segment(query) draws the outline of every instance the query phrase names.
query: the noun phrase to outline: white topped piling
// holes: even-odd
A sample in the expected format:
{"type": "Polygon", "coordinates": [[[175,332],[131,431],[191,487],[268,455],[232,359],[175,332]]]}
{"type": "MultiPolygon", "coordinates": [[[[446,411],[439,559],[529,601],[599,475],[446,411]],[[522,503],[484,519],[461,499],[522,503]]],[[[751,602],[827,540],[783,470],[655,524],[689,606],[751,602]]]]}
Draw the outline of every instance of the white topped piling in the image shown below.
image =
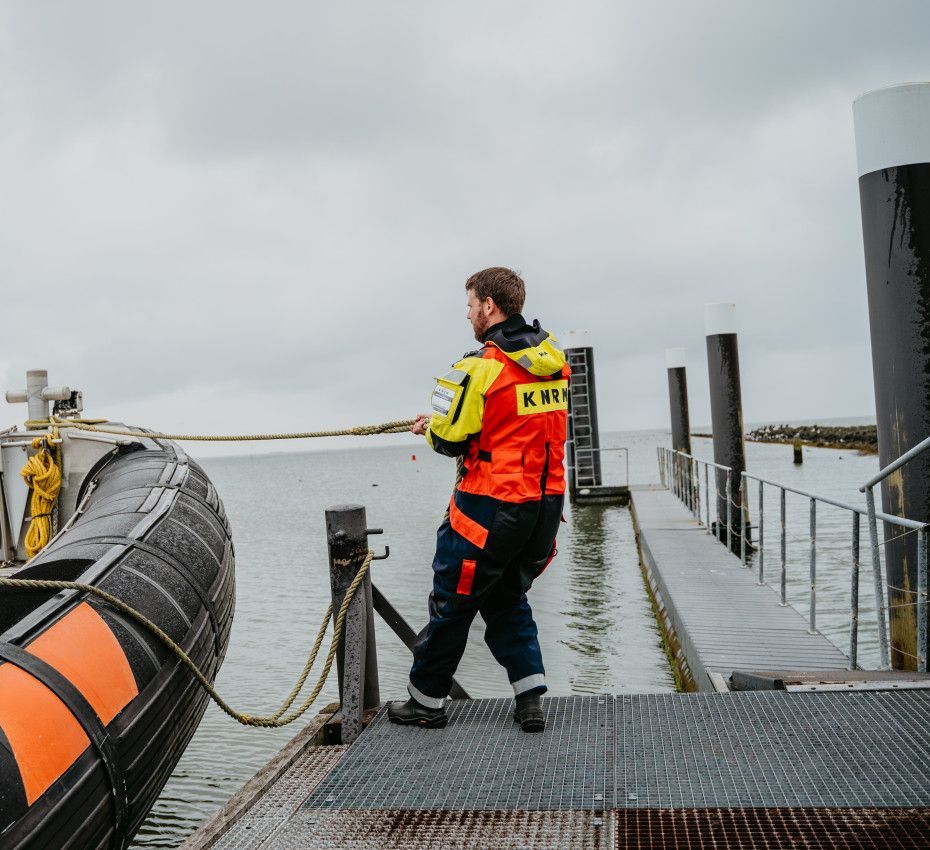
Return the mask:
{"type": "MultiPolygon", "coordinates": [[[[930,434],[930,346],[926,343],[930,336],[930,82],[904,84],[869,92],[854,100],[853,109],[869,313],[880,467],[886,467],[930,434]]],[[[903,536],[886,527],[886,556],[892,667],[900,669],[915,669],[915,655],[926,654],[927,646],[917,649],[913,589],[919,586],[917,535],[903,536]]],[[[882,505],[885,513],[930,522],[930,452],[913,459],[882,483],[882,505]]]]}

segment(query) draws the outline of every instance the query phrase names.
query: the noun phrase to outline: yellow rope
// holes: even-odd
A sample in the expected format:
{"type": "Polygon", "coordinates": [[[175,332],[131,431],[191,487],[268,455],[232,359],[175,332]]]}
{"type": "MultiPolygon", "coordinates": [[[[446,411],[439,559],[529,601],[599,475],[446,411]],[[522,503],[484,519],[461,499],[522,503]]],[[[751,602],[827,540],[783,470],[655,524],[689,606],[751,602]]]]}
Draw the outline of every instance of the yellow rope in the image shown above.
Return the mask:
{"type": "Polygon", "coordinates": [[[306,699],[295,709],[288,711],[303,688],[321,647],[332,613],[332,605],[329,606],[302,672],[287,698],[273,714],[266,716],[256,716],[235,710],[223,699],[189,656],[159,626],[118,598],[95,586],[77,582],[0,578],[0,586],[16,589],[75,590],[96,596],[142,625],[158,638],[190,671],[220,709],[242,725],[266,728],[282,727],[301,717],[315,702],[323,688],[330,671],[343,633],[348,607],[371,564],[373,553],[369,550],[345,595],[334,624],[333,636],[326,660],[315,687],[306,699]]]}
{"type": "Polygon", "coordinates": [[[32,490],[30,509],[31,521],[25,537],[25,546],[28,558],[32,558],[45,547],[52,535],[52,511],[60,489],[62,480],[61,468],[47,447],[44,438],[38,437],[32,440],[32,447],[38,450],[36,454],[30,456],[21,471],[22,478],[32,490]]]}
{"type": "Polygon", "coordinates": [[[343,436],[365,436],[408,432],[415,420],[397,420],[375,425],[364,425],[341,429],[316,431],[229,435],[176,434],[104,427],[100,427],[87,420],[62,419],[54,416],[47,420],[28,420],[25,424],[27,428],[34,429],[43,427],[70,428],[91,432],[121,436],[144,437],[182,441],[224,442],[304,439],[343,436]]]}

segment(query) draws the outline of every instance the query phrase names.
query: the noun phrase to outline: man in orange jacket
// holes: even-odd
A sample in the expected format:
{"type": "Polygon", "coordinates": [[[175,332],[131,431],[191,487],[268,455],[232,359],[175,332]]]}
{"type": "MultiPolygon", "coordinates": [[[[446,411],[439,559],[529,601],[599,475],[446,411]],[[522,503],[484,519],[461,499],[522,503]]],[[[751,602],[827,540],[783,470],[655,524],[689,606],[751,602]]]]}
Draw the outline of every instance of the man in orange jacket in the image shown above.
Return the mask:
{"type": "Polygon", "coordinates": [[[448,515],[438,530],[433,589],[429,599],[430,622],[416,640],[406,703],[389,706],[391,722],[434,728],[446,726],[445,702],[474,617],[480,613],[485,622],[485,640],[497,661],[506,669],[515,694],[515,718],[525,732],[543,731],[545,724],[540,697],[546,689],[541,652],[526,592],[555,555],[555,539],[562,513],[565,487],[563,460],[567,420],[569,368],[555,341],[536,321],[530,326],[521,315],[526,291],[522,279],[510,269],[495,267],[476,273],[466,283],[468,315],[481,349],[467,354],[438,380],[431,397],[432,413],[419,416],[411,430],[424,435],[432,448],[443,455],[463,457],[465,473],[453,492],[448,515]]]}

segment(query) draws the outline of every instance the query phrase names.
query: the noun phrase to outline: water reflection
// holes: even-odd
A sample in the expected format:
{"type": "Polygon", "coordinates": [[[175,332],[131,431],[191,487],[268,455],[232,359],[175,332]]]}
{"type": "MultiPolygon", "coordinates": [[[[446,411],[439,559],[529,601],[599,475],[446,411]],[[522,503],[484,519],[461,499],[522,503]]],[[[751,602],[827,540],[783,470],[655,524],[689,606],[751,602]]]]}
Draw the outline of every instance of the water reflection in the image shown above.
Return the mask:
{"type": "Polygon", "coordinates": [[[574,636],[564,644],[589,659],[587,677],[598,675],[602,681],[606,681],[608,668],[604,637],[612,625],[607,602],[609,596],[607,560],[605,556],[605,507],[593,505],[573,509],[570,530],[571,548],[569,570],[569,587],[571,592],[563,612],[569,619],[569,628],[574,636]]]}

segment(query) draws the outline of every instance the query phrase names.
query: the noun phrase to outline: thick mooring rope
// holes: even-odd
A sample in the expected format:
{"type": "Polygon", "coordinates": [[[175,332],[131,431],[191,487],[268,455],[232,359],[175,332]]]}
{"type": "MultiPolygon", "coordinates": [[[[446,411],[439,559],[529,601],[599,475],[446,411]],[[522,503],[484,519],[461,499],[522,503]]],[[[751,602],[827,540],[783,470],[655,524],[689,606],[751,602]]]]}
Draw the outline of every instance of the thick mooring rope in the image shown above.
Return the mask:
{"type": "MultiPolygon", "coordinates": [[[[307,698],[294,710],[288,711],[301,691],[316,660],[332,616],[332,603],[328,608],[302,672],[287,698],[273,714],[266,716],[256,716],[235,710],[219,694],[207,678],[183,649],[155,623],[118,598],[95,586],[78,582],[0,578],[0,587],[34,590],[77,590],[97,597],[142,625],[158,638],[191,673],[221,710],[242,725],[266,728],[278,728],[287,725],[302,716],[314,704],[325,684],[343,634],[348,607],[371,565],[374,552],[368,551],[356,575],[347,590],[335,621],[332,641],[322,670],[315,686],[307,698]]],[[[338,565],[345,566],[351,562],[338,562],[338,565]]]]}
{"type": "Polygon", "coordinates": [[[226,435],[180,434],[103,427],[86,420],[63,419],[53,416],[47,420],[27,420],[25,426],[30,429],[46,427],[69,428],[96,433],[139,438],[143,437],[181,441],[224,442],[289,440],[320,438],[342,436],[367,436],[383,434],[403,433],[409,431],[415,420],[397,420],[375,425],[364,425],[332,430],[254,434],[226,435]]]}

